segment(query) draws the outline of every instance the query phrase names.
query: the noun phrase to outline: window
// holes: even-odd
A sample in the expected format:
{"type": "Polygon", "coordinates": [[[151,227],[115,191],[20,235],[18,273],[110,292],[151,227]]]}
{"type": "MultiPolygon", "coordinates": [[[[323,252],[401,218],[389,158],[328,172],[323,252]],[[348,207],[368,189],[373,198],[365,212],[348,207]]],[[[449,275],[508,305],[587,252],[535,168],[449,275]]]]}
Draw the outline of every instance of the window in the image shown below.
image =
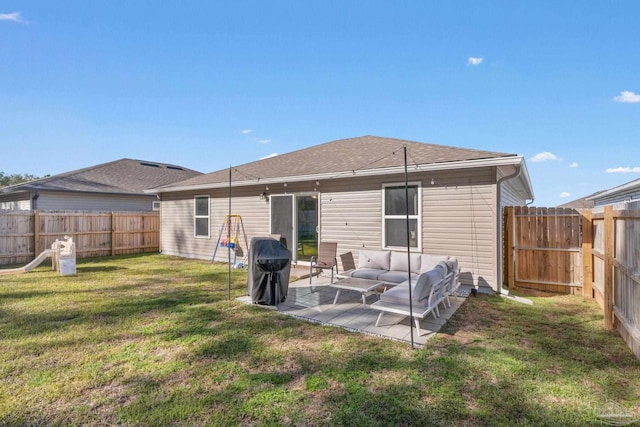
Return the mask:
{"type": "MultiPolygon", "coordinates": [[[[383,186],[383,247],[388,248],[393,248],[398,247],[403,248],[407,248],[407,229],[406,225],[407,213],[407,205],[405,202],[405,188],[404,184],[392,184],[383,186]]],[[[420,250],[421,235],[420,228],[420,193],[418,184],[413,183],[408,186],[409,245],[413,249],[420,250]]]]}
{"type": "Polygon", "coordinates": [[[160,209],[161,202],[159,201],[153,201],[152,204],[152,210],[155,211],[159,211],[160,209]]]}
{"type": "Polygon", "coordinates": [[[210,219],[209,214],[209,196],[194,196],[194,227],[195,237],[210,237],[210,230],[209,223],[210,219]]]}

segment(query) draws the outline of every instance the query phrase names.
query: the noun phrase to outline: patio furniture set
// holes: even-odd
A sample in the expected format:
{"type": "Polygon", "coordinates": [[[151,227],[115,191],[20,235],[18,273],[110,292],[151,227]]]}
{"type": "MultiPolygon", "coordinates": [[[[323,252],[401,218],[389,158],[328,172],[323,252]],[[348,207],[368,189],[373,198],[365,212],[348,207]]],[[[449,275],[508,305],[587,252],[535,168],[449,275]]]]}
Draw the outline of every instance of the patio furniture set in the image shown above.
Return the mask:
{"type": "MultiPolygon", "coordinates": [[[[445,256],[425,254],[409,254],[386,250],[360,250],[359,255],[359,263],[357,269],[351,252],[340,255],[344,271],[337,273],[337,260],[333,251],[333,258],[326,258],[320,262],[312,260],[311,269],[331,269],[331,281],[328,286],[337,289],[333,304],[337,303],[341,290],[347,290],[361,293],[362,302],[366,307],[366,296],[374,293],[379,299],[368,307],[380,311],[376,324],[378,327],[384,314],[389,313],[413,317],[419,336],[420,330],[419,320],[424,319],[431,313],[435,319],[440,316],[439,306],[451,307],[450,296],[454,295],[459,285],[459,268],[457,258],[445,256]],[[333,272],[336,267],[336,282],[333,272]]],[[[328,256],[331,250],[335,250],[335,244],[331,244],[329,251],[322,251],[322,244],[318,255],[328,256]]],[[[310,284],[312,284],[312,275],[310,275],[310,284]]]]}

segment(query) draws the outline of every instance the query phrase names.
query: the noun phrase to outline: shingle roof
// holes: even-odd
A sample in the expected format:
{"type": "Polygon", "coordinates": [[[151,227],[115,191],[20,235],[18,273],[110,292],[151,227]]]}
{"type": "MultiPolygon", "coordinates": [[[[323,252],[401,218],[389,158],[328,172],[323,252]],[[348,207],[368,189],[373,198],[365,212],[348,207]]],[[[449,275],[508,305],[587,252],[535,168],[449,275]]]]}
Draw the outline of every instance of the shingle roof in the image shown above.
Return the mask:
{"type": "MultiPolygon", "coordinates": [[[[373,136],[360,137],[338,140],[283,154],[234,167],[234,182],[276,178],[304,176],[317,174],[338,173],[404,166],[403,146],[407,146],[409,164],[426,164],[517,156],[511,154],[431,144],[392,138],[373,136]]],[[[173,183],[162,188],[169,190],[173,187],[186,187],[229,182],[228,168],[192,178],[186,181],[173,183]]]]}
{"type": "Polygon", "coordinates": [[[143,190],[189,179],[202,174],[196,171],[179,166],[147,161],[128,159],[123,159],[43,178],[28,182],[7,187],[0,188],[0,193],[6,193],[18,191],[62,191],[130,194],[145,194],[143,190]]]}
{"type": "Polygon", "coordinates": [[[585,209],[590,209],[594,207],[594,201],[590,199],[603,191],[599,191],[590,195],[561,204],[556,207],[561,208],[585,209]]]}

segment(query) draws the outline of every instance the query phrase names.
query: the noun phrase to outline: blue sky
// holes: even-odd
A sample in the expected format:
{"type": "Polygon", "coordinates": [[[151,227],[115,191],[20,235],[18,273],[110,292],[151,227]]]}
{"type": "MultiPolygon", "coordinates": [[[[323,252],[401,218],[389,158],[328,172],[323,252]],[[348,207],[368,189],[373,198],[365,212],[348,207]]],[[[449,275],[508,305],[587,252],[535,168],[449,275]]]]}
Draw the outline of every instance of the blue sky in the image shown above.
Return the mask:
{"type": "Polygon", "coordinates": [[[176,164],[208,172],[338,139],[374,135],[469,148],[519,154],[526,158],[538,206],[554,206],[640,177],[640,1],[362,1],[173,1],[0,1],[0,171],[7,173],[54,174],[126,157],[176,164]]]}

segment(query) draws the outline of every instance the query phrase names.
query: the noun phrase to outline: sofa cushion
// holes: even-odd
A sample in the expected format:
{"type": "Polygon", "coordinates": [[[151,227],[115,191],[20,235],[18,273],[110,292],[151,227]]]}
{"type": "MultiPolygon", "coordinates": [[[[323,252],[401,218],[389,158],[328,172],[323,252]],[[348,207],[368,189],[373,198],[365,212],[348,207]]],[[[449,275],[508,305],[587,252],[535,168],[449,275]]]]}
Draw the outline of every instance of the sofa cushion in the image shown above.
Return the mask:
{"type": "MultiPolygon", "coordinates": [[[[400,283],[404,281],[408,281],[408,275],[407,271],[402,271],[390,270],[379,275],[377,279],[383,281],[391,283],[400,283]]],[[[413,278],[417,277],[417,275],[412,273],[413,278]]]]}
{"type": "MultiPolygon", "coordinates": [[[[396,271],[401,271],[408,272],[407,263],[408,259],[406,253],[402,252],[391,252],[390,259],[390,266],[389,270],[396,271]]],[[[417,254],[411,253],[410,256],[411,269],[412,273],[418,274],[420,272],[421,254],[417,254]]]]}
{"type": "Polygon", "coordinates": [[[390,270],[390,251],[361,250],[359,253],[359,261],[358,268],[369,268],[385,270],[390,270]]]}
{"type": "Polygon", "coordinates": [[[440,268],[436,268],[436,269],[423,273],[419,276],[412,295],[414,301],[424,301],[428,300],[428,297],[432,287],[445,277],[447,271],[444,271],[440,268]]]}
{"type": "MultiPolygon", "coordinates": [[[[409,306],[409,291],[408,286],[397,286],[393,288],[388,290],[380,295],[380,300],[389,303],[403,305],[409,306]]],[[[414,299],[413,305],[418,308],[419,307],[427,307],[428,300],[426,299],[422,301],[415,301],[414,299]]]]}
{"type": "MultiPolygon", "coordinates": [[[[437,283],[444,278],[443,270],[440,267],[431,271],[421,274],[415,279],[411,279],[412,287],[412,295],[413,303],[425,306],[428,304],[428,297],[432,287],[437,283]]],[[[408,305],[409,301],[409,293],[408,284],[408,280],[385,292],[380,295],[380,300],[398,304],[404,304],[408,305]]]]}
{"type": "Polygon", "coordinates": [[[351,273],[351,277],[373,280],[377,280],[380,275],[385,273],[387,270],[378,269],[372,268],[358,268],[351,273]]]}
{"type": "Polygon", "coordinates": [[[422,254],[421,256],[420,273],[427,272],[434,269],[437,264],[442,261],[446,261],[448,258],[447,256],[439,255],[422,254]]]}

